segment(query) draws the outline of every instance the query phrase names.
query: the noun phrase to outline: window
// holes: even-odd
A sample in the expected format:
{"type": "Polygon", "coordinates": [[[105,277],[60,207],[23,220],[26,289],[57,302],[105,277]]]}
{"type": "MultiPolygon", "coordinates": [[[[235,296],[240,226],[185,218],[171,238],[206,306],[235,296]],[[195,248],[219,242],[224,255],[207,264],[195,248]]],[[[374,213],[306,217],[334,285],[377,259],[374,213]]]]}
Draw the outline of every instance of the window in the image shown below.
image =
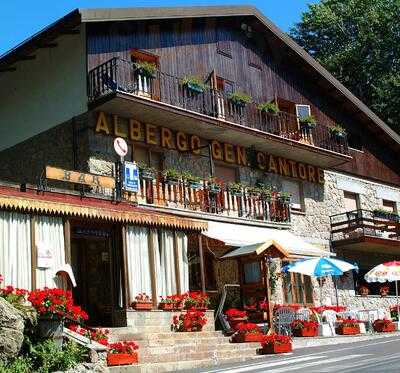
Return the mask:
{"type": "MultiPolygon", "coordinates": [[[[139,72],[135,74],[135,83],[137,94],[142,95],[146,97],[150,97],[154,99],[159,100],[160,94],[160,90],[159,83],[157,79],[153,80],[147,76],[139,72]]],[[[142,51],[136,49],[131,51],[131,58],[132,62],[146,62],[154,64],[158,69],[159,63],[159,57],[150,53],[142,51]]]]}
{"type": "Polygon", "coordinates": [[[299,182],[291,180],[283,180],[282,183],[282,192],[286,192],[291,194],[291,207],[294,209],[299,210],[304,210],[303,195],[302,186],[299,182]]]}
{"type": "Polygon", "coordinates": [[[261,70],[262,68],[262,59],[259,54],[255,47],[251,46],[248,46],[247,49],[247,57],[248,65],[257,69],[261,70]]]}
{"type": "Polygon", "coordinates": [[[285,298],[285,303],[289,304],[293,303],[300,304],[313,304],[313,289],[311,280],[310,276],[306,276],[301,274],[287,272],[283,279],[284,294],[285,298]]]}
{"type": "Polygon", "coordinates": [[[359,195],[358,194],[345,191],[344,192],[344,204],[345,212],[348,212],[358,210],[360,209],[359,195]]]}
{"type": "Polygon", "coordinates": [[[397,214],[397,205],[395,201],[383,200],[382,203],[382,208],[387,211],[391,213],[397,214]]]}
{"type": "Polygon", "coordinates": [[[163,168],[163,156],[162,152],[155,151],[143,146],[139,146],[135,145],[134,147],[133,160],[134,161],[138,163],[141,163],[154,168],[160,172],[163,168]]]}
{"type": "Polygon", "coordinates": [[[261,272],[260,263],[261,262],[258,261],[254,262],[244,263],[243,267],[244,273],[244,283],[247,284],[251,284],[261,282],[261,272]]]}
{"type": "Polygon", "coordinates": [[[218,30],[217,53],[227,57],[232,58],[231,41],[230,43],[229,36],[229,30],[226,29],[221,27],[218,30]]]}
{"type": "Polygon", "coordinates": [[[237,175],[236,168],[223,166],[216,165],[215,168],[215,175],[217,179],[221,180],[225,183],[235,183],[237,179],[237,175]]]}
{"type": "Polygon", "coordinates": [[[308,105],[296,104],[296,114],[299,118],[303,118],[311,115],[311,112],[310,105],[308,105]]]}

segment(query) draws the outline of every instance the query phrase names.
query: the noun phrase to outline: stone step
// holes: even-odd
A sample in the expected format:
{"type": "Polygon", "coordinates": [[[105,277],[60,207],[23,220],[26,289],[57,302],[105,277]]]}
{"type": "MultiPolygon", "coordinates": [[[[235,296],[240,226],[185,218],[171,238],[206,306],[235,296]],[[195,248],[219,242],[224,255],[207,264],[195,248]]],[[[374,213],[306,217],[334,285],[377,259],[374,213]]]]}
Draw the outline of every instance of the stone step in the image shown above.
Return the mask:
{"type": "Polygon", "coordinates": [[[137,340],[138,344],[142,347],[162,347],[192,345],[196,346],[197,345],[205,344],[210,345],[229,344],[229,339],[221,335],[221,336],[198,338],[193,339],[185,338],[180,339],[176,338],[166,339],[149,339],[137,340]]]}
{"type": "Polygon", "coordinates": [[[253,354],[255,355],[243,356],[238,356],[232,355],[225,358],[219,357],[194,360],[177,361],[164,363],[160,362],[154,363],[142,363],[135,365],[115,367],[108,367],[108,373],[155,373],[176,372],[182,370],[192,371],[196,369],[212,367],[218,365],[230,363],[237,363],[252,360],[260,360],[265,357],[262,355],[253,354]]]}
{"type": "Polygon", "coordinates": [[[114,328],[110,329],[109,340],[112,341],[116,341],[133,340],[137,341],[144,340],[165,340],[188,339],[202,339],[212,337],[223,337],[222,331],[213,331],[191,332],[171,332],[173,331],[165,332],[136,332],[136,330],[129,327],[123,327],[121,328],[114,328]]]}

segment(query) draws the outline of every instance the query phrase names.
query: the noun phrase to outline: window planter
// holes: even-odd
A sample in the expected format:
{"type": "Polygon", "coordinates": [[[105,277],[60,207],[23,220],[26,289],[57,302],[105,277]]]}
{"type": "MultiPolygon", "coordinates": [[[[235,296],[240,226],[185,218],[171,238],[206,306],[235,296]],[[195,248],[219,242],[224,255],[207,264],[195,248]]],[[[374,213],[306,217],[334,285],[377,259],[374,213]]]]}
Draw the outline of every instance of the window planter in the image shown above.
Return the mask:
{"type": "Polygon", "coordinates": [[[293,335],[296,337],[313,337],[317,336],[317,332],[318,332],[317,328],[310,328],[302,327],[304,328],[293,329],[293,335]]]}
{"type": "Polygon", "coordinates": [[[345,326],[338,326],[336,330],[337,334],[342,335],[353,335],[360,334],[360,327],[358,326],[349,327],[345,326]]]}
{"type": "Polygon", "coordinates": [[[247,317],[241,317],[229,318],[228,316],[228,321],[230,325],[233,330],[237,330],[239,325],[240,324],[247,321],[247,317]]]}
{"type": "Polygon", "coordinates": [[[162,302],[164,303],[159,303],[159,309],[167,311],[171,311],[175,309],[175,303],[168,303],[162,302]]]}
{"type": "Polygon", "coordinates": [[[207,189],[208,189],[211,194],[217,194],[221,192],[221,186],[214,184],[213,185],[209,185],[207,189]]]}
{"type": "Polygon", "coordinates": [[[198,190],[202,188],[202,183],[200,182],[190,181],[189,180],[187,184],[189,188],[193,189],[198,190]]]}
{"type": "Polygon", "coordinates": [[[142,179],[149,180],[154,180],[155,178],[155,172],[150,170],[142,170],[141,173],[142,179]]]}
{"type": "Polygon", "coordinates": [[[237,343],[246,343],[257,342],[261,342],[263,337],[263,334],[259,333],[241,333],[234,336],[233,335],[232,342],[237,343]]]}
{"type": "Polygon", "coordinates": [[[179,183],[179,178],[177,178],[168,176],[166,177],[165,178],[165,183],[169,185],[178,185],[179,183]]]}
{"type": "Polygon", "coordinates": [[[153,306],[152,302],[135,302],[131,305],[133,309],[137,310],[141,310],[145,311],[152,310],[153,306]]]}
{"type": "Polygon", "coordinates": [[[381,333],[392,332],[396,331],[396,325],[392,322],[390,323],[374,323],[373,327],[375,331],[381,333]]]}
{"type": "Polygon", "coordinates": [[[270,343],[272,344],[264,345],[260,352],[263,354],[272,354],[287,353],[292,352],[292,343],[270,343]]]}
{"type": "Polygon", "coordinates": [[[130,354],[126,353],[108,353],[107,356],[107,365],[109,366],[128,365],[137,364],[138,362],[138,353],[134,353],[130,354]]]}
{"type": "Polygon", "coordinates": [[[187,82],[185,86],[188,90],[188,91],[192,93],[199,94],[204,92],[204,88],[200,85],[193,82],[187,82]]]}

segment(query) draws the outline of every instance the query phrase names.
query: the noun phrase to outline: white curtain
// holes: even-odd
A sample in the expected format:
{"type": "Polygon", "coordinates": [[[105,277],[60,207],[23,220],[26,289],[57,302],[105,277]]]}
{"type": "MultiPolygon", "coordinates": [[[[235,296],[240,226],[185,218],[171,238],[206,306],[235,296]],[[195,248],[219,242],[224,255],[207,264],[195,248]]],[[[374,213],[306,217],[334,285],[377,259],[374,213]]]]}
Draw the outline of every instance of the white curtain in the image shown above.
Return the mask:
{"type": "Polygon", "coordinates": [[[175,269],[174,240],[174,235],[173,231],[161,229],[153,235],[155,254],[157,281],[157,295],[164,297],[168,295],[176,294],[177,292],[175,269]]]}
{"type": "Polygon", "coordinates": [[[181,292],[184,293],[189,291],[189,273],[188,250],[188,244],[187,235],[183,232],[178,231],[177,234],[178,258],[179,261],[180,275],[181,292]]]}
{"type": "Polygon", "coordinates": [[[35,238],[37,249],[39,245],[50,250],[52,255],[52,263],[50,268],[37,268],[36,273],[36,288],[40,289],[46,287],[52,288],[56,287],[65,288],[64,279],[56,277],[56,270],[65,264],[65,256],[64,233],[63,219],[58,217],[40,216],[36,218],[35,231],[35,238]]]}
{"type": "Polygon", "coordinates": [[[15,287],[31,290],[32,285],[31,270],[31,242],[30,219],[30,215],[21,214],[12,212],[0,211],[0,273],[4,278],[4,282],[1,286],[11,285],[15,287]]]}
{"type": "Polygon", "coordinates": [[[148,240],[149,228],[134,226],[129,226],[127,229],[127,255],[128,273],[129,295],[129,302],[133,301],[138,293],[145,293],[148,295],[152,295],[151,283],[149,249],[148,240]]]}

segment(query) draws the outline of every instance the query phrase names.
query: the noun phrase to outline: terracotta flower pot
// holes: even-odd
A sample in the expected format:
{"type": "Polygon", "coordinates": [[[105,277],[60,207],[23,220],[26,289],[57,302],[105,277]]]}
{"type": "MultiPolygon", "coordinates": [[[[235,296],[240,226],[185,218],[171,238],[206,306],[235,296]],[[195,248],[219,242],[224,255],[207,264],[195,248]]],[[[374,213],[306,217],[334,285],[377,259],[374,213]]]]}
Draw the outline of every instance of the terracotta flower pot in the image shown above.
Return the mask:
{"type": "Polygon", "coordinates": [[[339,326],[337,329],[337,334],[342,335],[353,335],[360,334],[360,328],[359,326],[355,327],[353,327],[339,326]]]}
{"type": "Polygon", "coordinates": [[[235,335],[232,339],[232,342],[239,343],[240,343],[261,342],[263,335],[260,333],[243,333],[235,335]]]}
{"type": "Polygon", "coordinates": [[[132,354],[122,353],[108,353],[107,356],[107,365],[110,366],[126,365],[130,365],[138,363],[138,355],[136,352],[132,354]]]}
{"type": "Polygon", "coordinates": [[[396,327],[394,323],[393,322],[389,324],[387,324],[379,323],[374,325],[374,330],[377,332],[383,333],[388,332],[394,332],[396,329],[396,327]]]}
{"type": "Polygon", "coordinates": [[[136,310],[152,310],[153,306],[153,304],[151,303],[135,302],[136,303],[132,303],[132,308],[136,310]]]}
{"type": "Polygon", "coordinates": [[[175,309],[175,304],[173,303],[160,303],[159,305],[159,309],[167,311],[171,311],[175,309]]]}
{"type": "Polygon", "coordinates": [[[290,343],[281,344],[273,343],[274,344],[270,344],[263,346],[263,348],[261,350],[262,354],[272,354],[287,353],[292,352],[292,344],[290,343]]]}
{"type": "Polygon", "coordinates": [[[293,329],[293,335],[296,337],[313,337],[317,336],[317,328],[305,328],[305,327],[303,328],[293,329]]]}

